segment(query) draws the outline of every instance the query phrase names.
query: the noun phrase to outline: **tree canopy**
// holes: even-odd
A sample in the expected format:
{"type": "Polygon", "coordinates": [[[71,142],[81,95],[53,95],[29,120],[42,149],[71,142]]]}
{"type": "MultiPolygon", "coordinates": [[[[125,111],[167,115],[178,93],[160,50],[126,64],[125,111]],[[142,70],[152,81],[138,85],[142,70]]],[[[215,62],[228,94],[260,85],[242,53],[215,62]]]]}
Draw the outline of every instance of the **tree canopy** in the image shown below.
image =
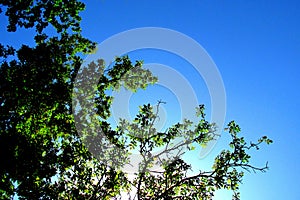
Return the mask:
{"type": "Polygon", "coordinates": [[[265,135],[256,142],[247,142],[239,135],[240,127],[233,121],[229,122],[226,130],[231,137],[229,148],[222,151],[216,158],[211,171],[202,171],[192,176],[187,175],[192,166],[181,159],[182,147],[192,151],[195,145],[204,145],[216,137],[216,125],[206,120],[204,105],[199,105],[195,111],[199,120],[195,125],[187,119],[174,125],[163,132],[156,131],[154,124],[159,116],[157,111],[163,102],[159,101],[157,105],[141,104],[139,112],[133,121],[121,120],[117,127],[113,128],[107,121],[113,99],[106,91],[124,88],[136,92],[139,88],[146,89],[149,84],[154,84],[158,79],[148,70],[144,69],[141,61],[132,62],[128,56],[117,57],[114,63],[108,66],[101,59],[90,62],[86,68],[80,69],[83,62],[83,55],[90,53],[96,48],[96,44],[82,36],[80,23],[81,19],[79,14],[86,7],[82,2],[75,0],[57,0],[15,1],[1,0],[1,15],[5,14],[8,20],[7,31],[14,32],[21,28],[36,30],[34,46],[23,45],[18,49],[0,44],[1,67],[0,68],[0,153],[2,160],[0,167],[0,199],[11,199],[16,196],[20,199],[121,199],[121,192],[128,193],[126,199],[212,199],[215,190],[226,188],[235,192],[234,199],[239,199],[239,187],[245,171],[265,171],[269,166],[257,167],[251,165],[248,150],[259,149],[261,143],[273,143],[265,135]],[[131,149],[135,149],[140,153],[141,162],[133,180],[122,170],[122,165],[127,164],[131,149]],[[88,109],[91,104],[94,110],[93,119],[87,120],[88,109]],[[91,80],[87,73],[98,73],[98,80],[91,80]],[[92,122],[101,128],[101,133],[93,131],[92,122]],[[150,170],[153,165],[160,165],[162,170],[156,171],[150,170]],[[97,83],[95,88],[88,88],[91,81],[97,83]],[[80,122],[82,132],[78,134],[78,125],[75,121],[80,122]],[[171,163],[162,154],[173,157],[171,163]],[[155,148],[163,148],[162,152],[155,153],[155,148]],[[119,154],[123,155],[114,160],[114,154],[119,154]],[[78,101],[74,103],[74,90],[78,101]],[[88,101],[79,101],[88,96],[88,101]],[[113,143],[118,148],[110,148],[113,143]],[[97,157],[100,152],[105,157],[97,157]],[[107,164],[113,162],[114,166],[107,164]],[[176,150],[176,154],[171,153],[176,150]]]}

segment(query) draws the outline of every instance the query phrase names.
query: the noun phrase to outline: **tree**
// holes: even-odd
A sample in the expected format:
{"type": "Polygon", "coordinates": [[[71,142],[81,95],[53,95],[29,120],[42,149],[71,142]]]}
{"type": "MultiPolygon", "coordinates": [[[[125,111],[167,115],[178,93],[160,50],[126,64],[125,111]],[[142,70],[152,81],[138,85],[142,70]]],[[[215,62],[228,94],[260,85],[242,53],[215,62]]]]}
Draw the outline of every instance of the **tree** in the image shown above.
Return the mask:
{"type": "MultiPolygon", "coordinates": [[[[227,188],[236,192],[234,198],[238,200],[238,189],[243,177],[243,170],[265,171],[269,166],[258,168],[251,165],[248,150],[253,148],[257,150],[262,142],[270,143],[273,141],[264,136],[255,143],[246,143],[243,137],[239,137],[240,127],[233,121],[229,123],[227,129],[232,139],[229,145],[231,149],[222,151],[216,158],[211,171],[199,173],[193,176],[186,175],[192,167],[180,158],[183,147],[192,150],[194,145],[204,145],[215,137],[216,125],[205,120],[204,106],[200,105],[196,111],[199,120],[197,124],[192,124],[188,119],[174,125],[165,132],[158,132],[153,125],[159,116],[152,105],[142,105],[133,122],[122,120],[115,130],[106,120],[110,115],[110,108],[113,98],[106,93],[107,90],[117,90],[121,87],[134,91],[140,88],[146,89],[149,84],[153,84],[158,80],[148,70],[144,69],[141,60],[134,63],[126,56],[117,58],[109,68],[100,60],[89,63],[87,68],[81,69],[83,54],[92,52],[95,48],[95,44],[81,35],[79,11],[84,10],[84,4],[76,0],[30,1],[16,1],[0,0],[9,22],[6,30],[14,33],[19,27],[36,28],[35,47],[24,45],[18,50],[11,46],[0,45],[1,66],[0,71],[0,149],[0,154],[3,161],[0,165],[0,199],[9,199],[16,195],[21,199],[102,199],[119,198],[122,191],[129,192],[136,188],[136,199],[211,199],[214,191],[221,188],[227,188]],[[71,98],[74,89],[79,88],[77,93],[79,100],[82,95],[92,97],[86,103],[94,106],[95,116],[92,122],[100,126],[104,136],[90,131],[93,127],[89,126],[83,127],[85,134],[77,134],[76,120],[83,126],[91,123],[86,120],[87,113],[83,102],[77,102],[80,108],[74,113],[74,103],[71,98]],[[121,167],[129,158],[131,149],[137,149],[142,159],[134,181],[129,179],[121,167]],[[124,153],[120,160],[111,160],[115,151],[109,145],[114,144],[124,153]],[[99,73],[99,80],[90,80],[84,74],[88,72],[99,73]],[[172,156],[171,163],[161,153],[155,154],[155,148],[162,148],[164,155],[172,156]],[[97,81],[97,88],[83,88],[88,86],[87,81],[97,81]],[[157,164],[161,166],[161,171],[151,171],[151,166],[157,164]],[[104,158],[99,159],[94,152],[104,152],[104,158]],[[55,33],[47,34],[48,27],[54,28],[55,33]],[[172,146],[173,141],[181,137],[185,138],[172,146]],[[115,162],[114,168],[106,163],[115,162]]],[[[162,102],[158,101],[157,110],[162,102]]]]}

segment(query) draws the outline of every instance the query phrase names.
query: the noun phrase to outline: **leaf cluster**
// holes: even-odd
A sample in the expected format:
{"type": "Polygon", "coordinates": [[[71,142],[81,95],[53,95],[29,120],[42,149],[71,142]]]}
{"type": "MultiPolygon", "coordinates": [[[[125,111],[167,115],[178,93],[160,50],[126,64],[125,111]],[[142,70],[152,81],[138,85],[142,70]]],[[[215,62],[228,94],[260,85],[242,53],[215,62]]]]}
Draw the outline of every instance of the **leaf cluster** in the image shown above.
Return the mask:
{"type": "Polygon", "coordinates": [[[131,183],[132,187],[136,189],[136,199],[212,199],[216,190],[221,189],[228,189],[234,192],[233,199],[239,199],[239,186],[242,182],[244,171],[260,171],[265,172],[268,168],[267,164],[261,168],[251,165],[248,151],[253,148],[258,150],[260,145],[264,142],[268,144],[273,142],[265,136],[259,139],[257,143],[251,143],[248,145],[244,138],[239,136],[240,128],[234,121],[230,122],[225,130],[228,131],[232,139],[229,145],[230,149],[225,149],[216,157],[211,171],[201,171],[191,176],[192,167],[179,157],[186,151],[195,150],[190,146],[205,144],[214,138],[216,129],[215,125],[205,120],[204,106],[202,105],[196,108],[199,119],[198,123],[191,129],[193,123],[187,120],[182,123],[178,123],[173,126],[163,133],[157,132],[153,126],[158,114],[153,112],[153,107],[148,104],[141,107],[133,123],[129,123],[124,120],[120,123],[124,134],[130,137],[129,147],[138,149],[139,153],[142,157],[139,167],[139,171],[131,183]],[[160,166],[160,170],[152,170],[155,165],[160,166]],[[157,147],[165,147],[161,150],[157,152],[157,147]]]}

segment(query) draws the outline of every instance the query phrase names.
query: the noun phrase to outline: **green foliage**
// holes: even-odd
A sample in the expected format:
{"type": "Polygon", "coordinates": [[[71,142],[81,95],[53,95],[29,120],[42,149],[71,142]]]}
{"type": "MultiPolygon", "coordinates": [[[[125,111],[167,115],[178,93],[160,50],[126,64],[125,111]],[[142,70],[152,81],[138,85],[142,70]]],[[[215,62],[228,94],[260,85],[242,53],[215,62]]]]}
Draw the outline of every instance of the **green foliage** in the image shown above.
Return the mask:
{"type": "Polygon", "coordinates": [[[7,27],[7,31],[13,32],[17,30],[17,26],[26,28],[30,28],[35,27],[39,34],[50,24],[55,28],[58,33],[65,32],[69,29],[75,32],[80,32],[81,30],[79,23],[81,19],[79,15],[80,11],[84,10],[85,6],[83,3],[75,0],[68,0],[70,1],[63,0],[47,1],[43,0],[35,1],[31,0],[25,1],[16,1],[2,0],[1,4],[8,7],[4,15],[8,16],[9,24],[7,27]]]}
{"type": "Polygon", "coordinates": [[[193,151],[197,145],[204,146],[216,137],[216,125],[206,120],[204,104],[195,109],[198,120],[196,124],[187,119],[170,127],[164,132],[157,131],[155,125],[159,118],[158,113],[162,100],[156,105],[141,105],[135,119],[131,122],[122,119],[115,130],[106,121],[110,114],[113,97],[107,94],[108,90],[118,91],[121,87],[134,92],[158,81],[149,70],[143,68],[142,60],[132,63],[128,56],[117,57],[112,65],[106,67],[103,59],[89,63],[83,69],[79,67],[83,64],[82,53],[92,53],[96,48],[94,43],[83,37],[81,33],[79,12],[84,10],[84,4],[75,0],[61,0],[13,1],[1,0],[0,4],[4,7],[9,23],[6,31],[14,32],[19,27],[36,29],[35,46],[31,47],[23,45],[18,49],[0,44],[0,154],[2,161],[0,165],[0,199],[9,199],[16,195],[21,199],[104,199],[119,198],[122,191],[130,193],[136,189],[137,199],[211,199],[216,189],[225,188],[235,191],[234,199],[239,199],[238,189],[245,171],[265,171],[269,166],[259,168],[251,165],[248,150],[258,149],[263,142],[269,144],[273,141],[264,136],[255,143],[247,143],[243,137],[239,136],[240,128],[234,121],[229,123],[227,129],[231,137],[229,148],[221,152],[216,158],[211,171],[201,171],[192,177],[187,174],[193,168],[179,157],[186,151],[193,151]],[[130,155],[129,150],[137,150],[142,158],[137,172],[133,180],[129,180],[127,174],[119,168],[127,162],[130,155]],[[157,164],[161,170],[155,171],[151,169],[157,164]],[[46,32],[52,29],[56,31],[49,36],[46,32]],[[118,158],[113,156],[122,152],[122,156],[118,158]],[[82,131],[78,134],[78,121],[82,131]],[[102,133],[95,131],[98,125],[102,133]],[[116,163],[114,169],[108,163],[116,163]],[[93,115],[89,112],[91,108],[95,111],[93,115]],[[102,158],[96,157],[98,153],[102,158]]]}
{"type": "Polygon", "coordinates": [[[240,127],[233,121],[229,122],[227,129],[232,139],[229,145],[230,149],[223,150],[216,158],[211,171],[201,171],[195,175],[188,175],[193,167],[178,157],[186,150],[192,151],[191,145],[203,145],[215,138],[215,125],[205,121],[204,106],[200,105],[196,110],[200,108],[202,113],[198,115],[199,119],[198,123],[194,126],[190,121],[186,120],[182,123],[178,123],[171,127],[164,133],[157,132],[153,126],[158,114],[153,112],[153,107],[148,104],[141,107],[133,123],[126,122],[125,120],[121,120],[121,128],[124,134],[130,137],[129,148],[137,148],[142,156],[142,160],[139,166],[140,172],[136,174],[135,178],[130,184],[137,189],[137,193],[138,199],[212,199],[215,190],[222,189],[228,189],[234,191],[234,199],[239,199],[238,189],[244,175],[244,171],[264,171],[268,169],[267,164],[261,168],[250,165],[250,156],[247,151],[253,148],[258,150],[259,145],[264,142],[269,144],[273,141],[264,136],[255,143],[246,144],[244,137],[239,137],[240,127]],[[160,170],[151,170],[154,165],[162,166],[160,170]],[[161,151],[156,151],[155,147],[161,147],[165,148],[161,151]]]}

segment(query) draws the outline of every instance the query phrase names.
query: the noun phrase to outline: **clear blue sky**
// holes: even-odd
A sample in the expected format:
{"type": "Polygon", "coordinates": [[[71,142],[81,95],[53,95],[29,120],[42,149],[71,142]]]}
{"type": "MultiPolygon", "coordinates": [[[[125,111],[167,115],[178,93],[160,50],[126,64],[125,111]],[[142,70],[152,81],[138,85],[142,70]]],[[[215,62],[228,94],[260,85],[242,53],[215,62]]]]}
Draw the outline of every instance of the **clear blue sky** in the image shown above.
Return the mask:
{"type": "MultiPolygon", "coordinates": [[[[300,181],[300,176],[298,172],[300,168],[300,135],[299,131],[300,95],[299,90],[300,80],[299,76],[300,70],[300,3],[296,1],[204,1],[197,0],[189,1],[158,0],[142,1],[125,0],[121,1],[111,0],[94,0],[93,3],[88,2],[86,11],[83,15],[84,34],[95,41],[100,42],[115,34],[130,29],[149,26],[169,28],[186,34],[202,45],[210,55],[216,64],[222,76],[226,90],[227,104],[226,123],[233,119],[241,126],[243,135],[251,141],[263,135],[267,135],[275,141],[271,146],[265,146],[260,151],[252,153],[254,163],[261,166],[268,160],[270,169],[267,173],[250,174],[245,176],[244,183],[241,187],[242,200],[260,200],[269,199],[280,200],[284,199],[295,200],[300,199],[299,189],[300,181]]],[[[220,150],[225,147],[226,137],[222,137],[211,154],[215,154],[220,150]]]]}
{"type": "MultiPolygon", "coordinates": [[[[242,127],[242,132],[248,140],[254,140],[263,135],[267,135],[275,141],[272,145],[263,147],[260,151],[252,153],[253,162],[259,166],[263,166],[265,161],[269,161],[270,170],[266,173],[247,174],[244,179],[244,183],[241,187],[242,200],[262,200],[267,199],[280,200],[284,199],[295,200],[300,199],[299,187],[300,183],[300,176],[298,170],[300,166],[300,135],[299,131],[300,95],[299,91],[300,79],[300,1],[258,1],[204,1],[200,0],[182,1],[166,0],[162,1],[156,0],[148,1],[118,0],[93,0],[87,2],[87,9],[82,13],[83,32],[85,36],[99,43],[113,35],[129,29],[144,27],[160,27],[172,29],[187,35],[202,45],[210,55],[216,64],[222,76],[226,90],[227,102],[226,123],[233,119],[242,127]]],[[[215,155],[219,151],[226,147],[227,138],[225,136],[220,139],[211,155],[215,155]]],[[[17,37],[12,34],[5,34],[7,43],[18,41],[17,37]]],[[[140,58],[146,61],[153,61],[153,58],[140,58]]],[[[207,90],[203,95],[206,103],[207,90]]]]}
{"type": "MultiPolygon", "coordinates": [[[[296,1],[204,1],[197,0],[185,1],[163,0],[141,1],[125,0],[121,1],[111,0],[95,0],[87,3],[87,10],[83,14],[84,34],[95,41],[100,42],[115,34],[130,29],[149,26],[169,28],[186,34],[202,45],[210,55],[218,67],[223,79],[226,90],[227,104],[226,123],[234,118],[242,128],[243,134],[250,140],[254,140],[259,137],[266,134],[274,140],[274,144],[265,147],[258,152],[253,152],[253,162],[259,165],[263,165],[265,161],[269,161],[270,169],[267,173],[261,173],[246,175],[241,190],[243,200],[259,200],[270,199],[279,200],[286,199],[293,200],[300,199],[299,189],[300,181],[300,176],[298,172],[300,168],[300,135],[299,131],[300,95],[299,90],[300,80],[299,76],[300,70],[300,3],[296,1]]],[[[218,143],[212,154],[225,147],[226,137],[223,137],[218,143]]]]}

